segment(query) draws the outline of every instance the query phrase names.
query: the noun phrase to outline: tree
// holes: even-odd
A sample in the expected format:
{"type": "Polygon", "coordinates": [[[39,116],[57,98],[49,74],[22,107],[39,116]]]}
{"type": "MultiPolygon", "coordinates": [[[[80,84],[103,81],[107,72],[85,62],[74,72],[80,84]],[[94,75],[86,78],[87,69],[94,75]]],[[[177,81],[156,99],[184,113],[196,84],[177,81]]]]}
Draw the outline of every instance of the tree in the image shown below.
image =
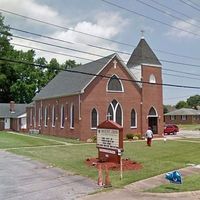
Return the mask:
{"type": "Polygon", "coordinates": [[[193,95],[195,96],[190,96],[187,100],[187,102],[188,106],[192,108],[197,109],[198,106],[200,106],[200,95],[193,95]]]}
{"type": "MultiPolygon", "coordinates": [[[[15,71],[12,66],[9,62],[0,60],[0,102],[7,102],[13,99],[13,97],[10,91],[10,87],[16,80],[16,75],[15,71]]],[[[13,47],[9,44],[11,34],[9,32],[9,27],[5,25],[4,24],[4,17],[3,17],[0,12],[0,58],[12,58],[13,56],[13,47]]]]}
{"type": "Polygon", "coordinates": [[[66,60],[64,64],[61,65],[61,68],[66,69],[71,69],[79,65],[80,64],[75,64],[77,63],[73,60],[66,60]]]}
{"type": "Polygon", "coordinates": [[[168,109],[166,105],[163,105],[163,112],[164,114],[169,112],[168,109]]]}
{"type": "Polygon", "coordinates": [[[10,31],[8,26],[4,25],[4,18],[0,13],[0,58],[4,58],[14,60],[18,60],[32,64],[27,64],[15,62],[11,62],[0,60],[0,102],[6,103],[12,100],[18,103],[30,103],[37,92],[38,92],[59,72],[59,70],[71,68],[76,67],[77,65],[74,60],[68,60],[61,66],[55,58],[52,58],[49,63],[48,63],[44,57],[42,57],[35,59],[35,53],[32,49],[25,52],[21,50],[15,50],[12,45],[10,45],[11,36],[10,31]],[[34,66],[33,63],[38,64],[42,66],[34,66]]]}
{"type": "Polygon", "coordinates": [[[179,101],[176,105],[175,108],[178,109],[184,108],[188,108],[188,106],[187,102],[183,101],[179,101]]]}

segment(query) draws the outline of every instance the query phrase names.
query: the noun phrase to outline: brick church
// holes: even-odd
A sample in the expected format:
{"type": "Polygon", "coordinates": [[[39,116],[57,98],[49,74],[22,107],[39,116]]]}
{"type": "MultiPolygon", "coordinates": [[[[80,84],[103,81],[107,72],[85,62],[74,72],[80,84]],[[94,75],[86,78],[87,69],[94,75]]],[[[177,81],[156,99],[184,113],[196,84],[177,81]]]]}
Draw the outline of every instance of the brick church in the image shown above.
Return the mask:
{"type": "Polygon", "coordinates": [[[41,134],[45,134],[52,135],[75,138],[82,140],[86,140],[92,137],[96,134],[96,129],[99,124],[109,118],[123,127],[124,131],[124,138],[128,133],[139,134],[144,134],[150,125],[155,135],[161,135],[163,131],[163,109],[162,86],[158,84],[162,83],[162,67],[157,57],[147,43],[142,37],[138,45],[134,50],[127,64],[127,66],[116,53],[89,63],[77,67],[73,69],[76,73],[62,71],[53,79],[34,97],[33,102],[27,109],[27,126],[29,130],[32,129],[39,130],[41,134]],[[91,73],[92,75],[86,74],[91,73]]]}

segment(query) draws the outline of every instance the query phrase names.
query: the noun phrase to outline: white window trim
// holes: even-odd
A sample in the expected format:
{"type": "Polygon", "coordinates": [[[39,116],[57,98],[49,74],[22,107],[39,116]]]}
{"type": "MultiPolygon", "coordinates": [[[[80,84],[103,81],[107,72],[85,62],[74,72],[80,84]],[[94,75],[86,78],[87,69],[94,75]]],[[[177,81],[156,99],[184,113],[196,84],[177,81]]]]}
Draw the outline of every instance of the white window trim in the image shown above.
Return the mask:
{"type": "Polygon", "coordinates": [[[111,106],[113,110],[113,121],[116,122],[116,111],[118,106],[120,106],[122,114],[122,125],[121,125],[123,128],[123,110],[121,105],[117,100],[117,103],[115,107],[115,110],[113,105],[112,102],[108,105],[112,105],[111,106]]]}
{"type": "Polygon", "coordinates": [[[173,121],[175,120],[175,116],[174,115],[170,115],[170,120],[173,121]]]}
{"type": "Polygon", "coordinates": [[[122,82],[116,74],[113,74],[109,80],[107,81],[106,92],[108,92],[113,93],[111,92],[116,93],[120,93],[124,92],[124,88],[122,82]],[[122,89],[122,91],[114,90],[110,90],[108,89],[108,85],[110,81],[110,79],[114,76],[116,76],[118,79],[121,85],[122,89]]]}
{"type": "Polygon", "coordinates": [[[90,119],[91,126],[90,124],[91,130],[96,130],[98,128],[96,127],[92,127],[92,113],[93,109],[95,109],[97,113],[97,127],[99,124],[99,114],[97,109],[95,108],[93,108],[91,112],[90,119]]]}
{"type": "Polygon", "coordinates": [[[32,108],[30,108],[30,119],[29,117],[30,122],[30,126],[32,126],[32,119],[33,115],[32,108]]]}
{"type": "Polygon", "coordinates": [[[155,75],[153,74],[152,73],[149,77],[149,83],[155,84],[157,82],[156,79],[155,75]]]}
{"type": "Polygon", "coordinates": [[[187,116],[185,115],[181,115],[181,119],[182,121],[186,121],[187,120],[187,116]]]}
{"type": "Polygon", "coordinates": [[[47,127],[47,119],[48,121],[47,112],[47,107],[45,107],[44,118],[44,126],[47,127]]]}
{"type": "MultiPolygon", "coordinates": [[[[135,109],[133,108],[135,112],[135,126],[130,126],[131,129],[133,129],[137,128],[137,113],[135,109]]],[[[132,111],[132,110],[131,109],[131,111],[132,111]]]]}
{"type": "Polygon", "coordinates": [[[52,127],[55,127],[54,121],[55,117],[55,106],[53,104],[52,111],[52,127]]]}
{"type": "Polygon", "coordinates": [[[63,113],[64,105],[61,105],[60,114],[60,128],[62,128],[63,130],[64,126],[62,125],[63,117],[65,121],[65,116],[63,116],[63,113]]]}
{"type": "Polygon", "coordinates": [[[39,108],[38,111],[38,126],[41,126],[41,108],[39,108]]]}
{"type": "MultiPolygon", "coordinates": [[[[73,102],[70,107],[70,129],[74,129],[74,127],[72,127],[72,109],[74,105],[73,102]]],[[[75,110],[73,116],[74,114],[74,126],[75,124],[75,110]]]]}
{"type": "MultiPolygon", "coordinates": [[[[155,107],[153,106],[151,106],[149,110],[150,111],[151,108],[155,108],[154,109],[156,113],[156,115],[149,115],[146,117],[158,117],[158,113],[155,107]]],[[[148,112],[148,113],[149,113],[150,112],[148,112]]]]}

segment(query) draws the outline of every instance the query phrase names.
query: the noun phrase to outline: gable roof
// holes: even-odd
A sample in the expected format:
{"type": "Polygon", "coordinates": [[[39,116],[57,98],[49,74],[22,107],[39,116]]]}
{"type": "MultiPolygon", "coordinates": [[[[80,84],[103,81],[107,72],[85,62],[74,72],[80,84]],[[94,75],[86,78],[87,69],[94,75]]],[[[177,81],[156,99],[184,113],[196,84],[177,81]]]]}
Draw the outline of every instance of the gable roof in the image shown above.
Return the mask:
{"type": "Polygon", "coordinates": [[[0,103],[0,118],[16,118],[21,115],[25,113],[26,113],[26,108],[27,104],[15,104],[15,111],[14,113],[10,112],[10,103],[0,103]]]}
{"type": "Polygon", "coordinates": [[[165,116],[174,115],[200,115],[200,111],[198,110],[187,108],[181,108],[183,109],[179,109],[165,114],[165,116]]]}
{"type": "Polygon", "coordinates": [[[55,76],[45,87],[41,89],[41,91],[32,99],[35,100],[45,99],[64,96],[76,94],[80,94],[85,87],[92,81],[95,76],[94,75],[84,74],[80,74],[82,73],[81,72],[95,74],[99,74],[99,73],[103,68],[116,54],[111,54],[111,55],[83,65],[81,65],[72,69],[72,71],[79,72],[80,72],[80,73],[74,73],[66,71],[62,71],[55,76]]]}
{"type": "Polygon", "coordinates": [[[130,68],[134,66],[141,65],[141,64],[145,64],[160,65],[161,67],[161,63],[160,62],[152,50],[147,43],[144,38],[142,38],[135,49],[134,50],[127,64],[127,67],[130,68]]]}

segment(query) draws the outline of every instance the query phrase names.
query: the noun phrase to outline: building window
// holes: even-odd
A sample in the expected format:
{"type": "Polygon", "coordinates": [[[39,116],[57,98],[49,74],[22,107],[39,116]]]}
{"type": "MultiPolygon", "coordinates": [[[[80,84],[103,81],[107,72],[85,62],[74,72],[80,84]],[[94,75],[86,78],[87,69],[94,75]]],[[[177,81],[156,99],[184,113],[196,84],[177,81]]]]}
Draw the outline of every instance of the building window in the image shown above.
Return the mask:
{"type": "Polygon", "coordinates": [[[64,106],[62,104],[61,109],[61,128],[64,128],[65,116],[64,106]]]}
{"type": "Polygon", "coordinates": [[[41,108],[39,108],[38,111],[38,126],[42,125],[41,124],[41,108]]]}
{"type": "Polygon", "coordinates": [[[98,113],[96,109],[94,108],[93,107],[91,114],[91,127],[92,129],[96,129],[98,125],[98,113]]]}
{"type": "Polygon", "coordinates": [[[183,121],[187,120],[187,116],[185,115],[181,115],[181,120],[183,121]]]}
{"type": "Polygon", "coordinates": [[[149,111],[149,114],[147,115],[152,116],[157,116],[157,113],[154,107],[151,107],[149,111]]]}
{"type": "Polygon", "coordinates": [[[174,121],[175,119],[176,121],[176,116],[172,115],[170,115],[170,120],[174,121]]]}
{"type": "Polygon", "coordinates": [[[123,121],[122,117],[123,119],[122,109],[119,103],[115,100],[113,100],[110,104],[108,108],[107,115],[108,117],[109,115],[109,119],[112,120],[122,126],[123,122],[123,121]]]}
{"type": "Polygon", "coordinates": [[[132,108],[131,115],[131,128],[136,128],[137,126],[137,115],[134,108],[133,110],[132,108]]]}
{"type": "Polygon", "coordinates": [[[30,110],[30,120],[29,118],[30,122],[30,126],[32,126],[32,120],[33,116],[32,107],[30,110]]]}
{"type": "Polygon", "coordinates": [[[48,109],[49,108],[45,107],[44,118],[44,123],[45,127],[47,127],[48,113],[48,109]]]}
{"type": "Polygon", "coordinates": [[[152,83],[156,83],[156,79],[154,75],[152,73],[149,78],[149,82],[152,83]]]}
{"type": "Polygon", "coordinates": [[[71,104],[70,113],[70,128],[73,129],[74,127],[74,116],[75,118],[74,113],[74,106],[75,105],[71,104]]]}
{"type": "Polygon", "coordinates": [[[124,90],[123,91],[123,86],[121,80],[119,80],[119,78],[115,75],[113,75],[110,79],[107,86],[107,91],[119,92],[123,92],[124,90]]]}
{"type": "Polygon", "coordinates": [[[55,114],[55,106],[53,104],[52,111],[52,127],[55,127],[55,119],[56,121],[55,114]]]}

